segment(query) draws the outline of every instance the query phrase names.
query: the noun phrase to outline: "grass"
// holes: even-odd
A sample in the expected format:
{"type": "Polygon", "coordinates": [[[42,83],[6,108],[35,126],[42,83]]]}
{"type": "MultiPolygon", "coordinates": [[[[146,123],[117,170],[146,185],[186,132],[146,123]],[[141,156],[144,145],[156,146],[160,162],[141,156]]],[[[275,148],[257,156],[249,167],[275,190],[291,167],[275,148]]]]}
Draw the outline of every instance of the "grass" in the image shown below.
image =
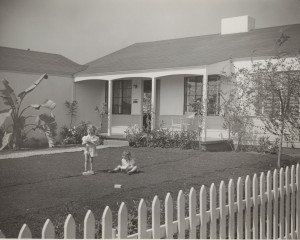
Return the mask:
{"type": "MultiPolygon", "coordinates": [[[[149,204],[156,194],[162,201],[168,191],[172,194],[173,199],[177,198],[178,191],[182,189],[187,193],[192,186],[199,190],[202,184],[208,186],[212,183],[219,183],[222,179],[227,182],[232,177],[235,181],[238,177],[275,169],[277,156],[273,155],[250,153],[220,152],[200,152],[196,150],[163,149],[157,148],[139,148],[122,147],[118,148],[108,148],[100,150],[94,165],[95,175],[91,176],[83,176],[83,152],[56,154],[15,159],[6,159],[0,160],[0,228],[7,238],[16,238],[23,224],[27,223],[35,238],[41,238],[41,231],[44,223],[48,217],[55,224],[57,237],[63,237],[62,229],[64,221],[70,212],[78,225],[78,237],[82,237],[83,221],[87,210],[92,210],[99,226],[104,208],[108,205],[113,210],[114,222],[117,222],[116,217],[118,207],[123,201],[127,203],[129,211],[134,212],[139,200],[143,197],[149,204]],[[110,174],[105,171],[113,168],[120,163],[120,156],[125,149],[132,151],[140,170],[139,174],[128,175],[120,173],[110,174]],[[122,184],[122,188],[116,190],[113,184],[122,184]]],[[[282,162],[284,166],[298,163],[299,158],[284,155],[282,162]]]]}

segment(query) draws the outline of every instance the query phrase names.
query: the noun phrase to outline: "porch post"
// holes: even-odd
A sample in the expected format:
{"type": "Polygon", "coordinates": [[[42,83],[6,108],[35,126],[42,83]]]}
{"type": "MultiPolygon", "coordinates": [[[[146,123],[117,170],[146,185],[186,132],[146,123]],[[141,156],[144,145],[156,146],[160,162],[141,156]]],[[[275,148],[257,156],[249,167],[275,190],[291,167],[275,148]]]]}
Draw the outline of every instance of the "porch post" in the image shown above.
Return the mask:
{"type": "Polygon", "coordinates": [[[208,82],[208,77],[206,72],[205,70],[205,74],[203,76],[203,94],[202,98],[203,106],[203,111],[202,128],[202,132],[201,137],[202,135],[202,141],[205,142],[207,138],[207,128],[206,124],[207,120],[207,100],[208,82]]]}
{"type": "Polygon", "coordinates": [[[108,136],[111,136],[112,118],[112,80],[109,80],[108,83],[108,136]]]}
{"type": "Polygon", "coordinates": [[[156,128],[155,124],[156,126],[156,79],[154,78],[152,78],[152,82],[151,97],[151,130],[155,129],[156,128]]]}

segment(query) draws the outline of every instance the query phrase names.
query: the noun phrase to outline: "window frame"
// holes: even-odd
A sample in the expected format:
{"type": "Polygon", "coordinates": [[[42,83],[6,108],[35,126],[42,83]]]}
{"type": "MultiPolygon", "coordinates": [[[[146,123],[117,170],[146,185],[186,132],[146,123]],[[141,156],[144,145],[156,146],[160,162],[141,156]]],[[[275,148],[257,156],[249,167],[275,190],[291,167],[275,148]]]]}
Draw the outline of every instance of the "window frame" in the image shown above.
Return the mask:
{"type": "Polygon", "coordinates": [[[131,115],[132,109],[132,80],[130,79],[124,79],[120,80],[114,80],[113,82],[112,107],[112,114],[123,115],[131,115]],[[124,111],[127,110],[124,106],[124,99],[130,100],[129,103],[130,106],[129,111],[124,111]],[[130,90],[130,96],[124,96],[124,94],[126,90],[130,90]],[[116,111],[115,106],[118,105],[119,107],[119,111],[116,111]],[[117,92],[115,91],[118,90],[120,94],[120,96],[116,96],[117,92]],[[120,84],[120,85],[119,89],[116,84],[120,84]],[[116,100],[118,99],[118,104],[116,104],[116,100]],[[127,84],[127,87],[124,87],[125,84],[127,84]]]}

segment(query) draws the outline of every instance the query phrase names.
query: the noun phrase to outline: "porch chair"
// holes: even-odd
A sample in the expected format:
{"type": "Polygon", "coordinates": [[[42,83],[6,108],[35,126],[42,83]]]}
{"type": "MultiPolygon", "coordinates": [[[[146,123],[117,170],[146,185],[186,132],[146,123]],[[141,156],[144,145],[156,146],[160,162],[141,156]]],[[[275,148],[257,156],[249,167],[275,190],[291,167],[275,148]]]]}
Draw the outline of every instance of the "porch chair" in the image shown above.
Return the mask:
{"type": "Polygon", "coordinates": [[[184,130],[188,130],[189,126],[193,125],[193,123],[195,116],[196,112],[186,112],[183,117],[184,118],[180,118],[180,122],[179,123],[174,121],[174,119],[172,119],[172,123],[171,128],[173,132],[175,128],[176,129],[180,131],[184,130]]]}

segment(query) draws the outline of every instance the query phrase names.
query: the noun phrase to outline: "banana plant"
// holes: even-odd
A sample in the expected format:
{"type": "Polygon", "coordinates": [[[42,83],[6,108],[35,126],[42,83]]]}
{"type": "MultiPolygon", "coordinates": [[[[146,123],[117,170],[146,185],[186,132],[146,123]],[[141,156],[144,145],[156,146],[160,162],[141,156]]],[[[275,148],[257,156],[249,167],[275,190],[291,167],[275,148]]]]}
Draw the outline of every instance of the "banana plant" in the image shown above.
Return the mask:
{"type": "MultiPolygon", "coordinates": [[[[7,141],[4,143],[5,145],[9,144],[6,142],[12,142],[13,149],[17,150],[21,148],[22,142],[22,134],[24,134],[25,128],[31,125],[37,127],[37,124],[26,124],[26,120],[32,116],[23,116],[27,109],[32,108],[39,109],[40,107],[44,107],[52,110],[55,108],[55,104],[52,100],[47,100],[42,104],[36,104],[30,105],[24,108],[21,108],[22,103],[24,98],[27,94],[31,92],[41,83],[43,79],[47,79],[48,78],[47,74],[44,74],[30,86],[26,89],[17,95],[15,94],[14,90],[10,86],[8,81],[4,79],[2,82],[4,86],[4,89],[0,89],[0,96],[3,100],[4,105],[8,107],[8,108],[0,112],[0,127],[4,123],[7,118],[11,117],[12,121],[12,129],[11,133],[5,132],[5,136],[3,140],[7,141]]],[[[2,143],[2,149],[4,148],[2,143]]]]}

